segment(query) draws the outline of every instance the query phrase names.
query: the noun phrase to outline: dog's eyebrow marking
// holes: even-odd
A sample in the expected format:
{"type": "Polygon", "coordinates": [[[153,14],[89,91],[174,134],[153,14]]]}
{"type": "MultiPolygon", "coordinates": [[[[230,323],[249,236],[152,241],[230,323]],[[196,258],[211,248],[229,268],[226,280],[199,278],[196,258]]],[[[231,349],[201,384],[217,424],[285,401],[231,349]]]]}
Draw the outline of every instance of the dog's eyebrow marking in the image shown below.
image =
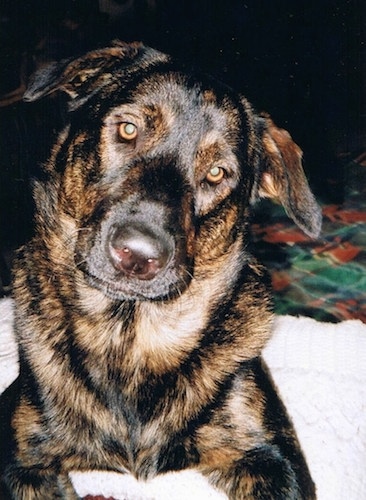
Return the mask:
{"type": "Polygon", "coordinates": [[[105,119],[105,125],[111,125],[120,123],[120,122],[129,120],[139,122],[141,121],[141,113],[137,112],[139,111],[130,106],[126,106],[124,110],[122,107],[113,110],[105,119]]]}
{"type": "Polygon", "coordinates": [[[217,100],[217,98],[214,92],[210,89],[211,90],[204,90],[202,94],[205,101],[209,103],[213,103],[216,104],[217,100]]]}
{"type": "Polygon", "coordinates": [[[196,174],[198,178],[204,177],[208,170],[213,166],[223,166],[237,182],[239,178],[239,168],[238,159],[225,139],[218,130],[211,130],[203,137],[198,146],[196,156],[196,174]]]}
{"type": "Polygon", "coordinates": [[[223,166],[227,167],[227,163],[225,158],[223,154],[223,149],[219,143],[220,142],[215,142],[203,146],[202,143],[199,146],[196,155],[196,176],[198,180],[204,177],[209,169],[214,167],[223,166]]]}
{"type": "Polygon", "coordinates": [[[142,110],[144,114],[144,117],[148,130],[155,134],[156,140],[161,140],[169,131],[174,121],[174,117],[169,106],[152,104],[143,106],[142,110]]]}

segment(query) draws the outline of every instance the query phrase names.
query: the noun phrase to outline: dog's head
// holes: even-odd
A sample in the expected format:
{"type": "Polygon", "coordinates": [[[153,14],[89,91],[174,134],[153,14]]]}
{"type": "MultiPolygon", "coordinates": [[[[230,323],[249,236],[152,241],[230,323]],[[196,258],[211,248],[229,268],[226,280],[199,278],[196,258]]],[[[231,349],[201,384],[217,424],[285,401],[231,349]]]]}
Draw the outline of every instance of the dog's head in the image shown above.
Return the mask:
{"type": "Polygon", "coordinates": [[[90,284],[116,299],[159,299],[181,293],[188,285],[192,276],[205,275],[225,262],[224,257],[233,247],[244,256],[249,205],[259,197],[266,196],[280,200],[287,212],[306,233],[314,237],[319,233],[321,221],[320,212],[306,181],[301,164],[301,151],[286,132],[277,128],[268,117],[255,114],[247,101],[224,86],[206,77],[193,76],[183,71],[168,56],[139,44],[116,43],[110,47],[91,52],[80,58],[54,64],[36,74],[24,97],[29,102],[61,89],[70,96],[70,123],[61,134],[46,168],[51,178],[41,187],[37,187],[38,220],[52,232],[63,235],[64,243],[71,247],[75,264],[84,274],[90,284]]]}

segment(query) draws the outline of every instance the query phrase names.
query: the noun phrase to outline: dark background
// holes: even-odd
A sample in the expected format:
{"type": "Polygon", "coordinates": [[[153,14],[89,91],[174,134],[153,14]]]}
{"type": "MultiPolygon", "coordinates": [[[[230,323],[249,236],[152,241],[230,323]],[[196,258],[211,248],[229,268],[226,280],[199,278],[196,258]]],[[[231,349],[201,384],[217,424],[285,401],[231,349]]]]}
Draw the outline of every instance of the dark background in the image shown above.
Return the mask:
{"type": "Polygon", "coordinates": [[[52,0],[0,0],[1,25],[0,40],[1,75],[0,88],[0,242],[0,252],[7,260],[7,252],[24,241],[30,235],[32,206],[28,179],[37,174],[37,163],[46,157],[51,138],[63,121],[62,101],[52,98],[31,105],[20,102],[21,91],[8,95],[25,83],[34,69],[45,62],[70,56],[102,44],[115,37],[128,41],[141,40],[207,71],[246,95],[259,111],[267,110],[279,125],[288,129],[305,153],[305,169],[318,196],[335,201],[342,200],[344,166],[348,160],[366,150],[366,103],[364,86],[366,46],[364,40],[365,2],[360,0],[330,1],[303,1],[187,0],[52,0]]]}

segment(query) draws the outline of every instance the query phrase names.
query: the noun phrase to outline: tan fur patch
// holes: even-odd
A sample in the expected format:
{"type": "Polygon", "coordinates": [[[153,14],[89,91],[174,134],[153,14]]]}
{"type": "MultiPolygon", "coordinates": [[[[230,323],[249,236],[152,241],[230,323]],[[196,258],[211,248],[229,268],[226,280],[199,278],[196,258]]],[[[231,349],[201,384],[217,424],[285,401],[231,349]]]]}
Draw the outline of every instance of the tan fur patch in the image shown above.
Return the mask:
{"type": "Polygon", "coordinates": [[[194,278],[185,294],[173,301],[159,304],[140,302],[138,318],[136,326],[136,363],[140,363],[143,358],[148,367],[157,372],[164,371],[174,368],[180,364],[184,358],[195,346],[203,334],[211,311],[219,302],[231,285],[237,260],[240,256],[236,253],[235,244],[231,252],[221,256],[221,260],[215,263],[215,271],[207,270],[207,277],[201,277],[197,280],[194,278]]]}

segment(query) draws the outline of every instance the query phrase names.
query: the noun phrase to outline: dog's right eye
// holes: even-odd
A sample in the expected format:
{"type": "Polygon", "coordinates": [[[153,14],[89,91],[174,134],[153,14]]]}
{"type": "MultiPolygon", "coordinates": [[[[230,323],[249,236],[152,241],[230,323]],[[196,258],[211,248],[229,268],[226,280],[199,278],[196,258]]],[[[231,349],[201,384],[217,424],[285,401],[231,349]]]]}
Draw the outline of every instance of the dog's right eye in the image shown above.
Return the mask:
{"type": "Polygon", "coordinates": [[[118,127],[118,131],[120,138],[126,141],[131,141],[137,138],[137,126],[132,123],[128,122],[122,122],[124,123],[120,123],[118,127]]]}
{"type": "Polygon", "coordinates": [[[221,167],[213,166],[209,171],[206,176],[206,180],[209,184],[214,185],[220,184],[224,178],[225,176],[225,170],[221,167]]]}

